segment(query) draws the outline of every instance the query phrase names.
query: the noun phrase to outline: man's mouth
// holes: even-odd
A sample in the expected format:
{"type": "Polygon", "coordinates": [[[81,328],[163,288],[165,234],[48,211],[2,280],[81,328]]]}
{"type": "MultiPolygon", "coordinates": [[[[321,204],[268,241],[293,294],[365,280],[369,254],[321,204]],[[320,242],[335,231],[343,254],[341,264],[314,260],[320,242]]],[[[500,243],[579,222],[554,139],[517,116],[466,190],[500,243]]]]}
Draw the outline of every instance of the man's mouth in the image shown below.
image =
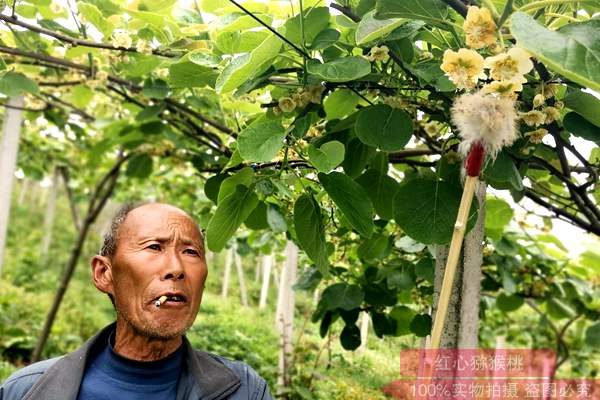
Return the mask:
{"type": "Polygon", "coordinates": [[[153,300],[154,305],[157,307],[161,307],[162,305],[169,304],[174,304],[172,305],[186,303],[186,298],[184,295],[180,294],[176,294],[166,293],[168,294],[164,294],[157,298],[153,300]]]}

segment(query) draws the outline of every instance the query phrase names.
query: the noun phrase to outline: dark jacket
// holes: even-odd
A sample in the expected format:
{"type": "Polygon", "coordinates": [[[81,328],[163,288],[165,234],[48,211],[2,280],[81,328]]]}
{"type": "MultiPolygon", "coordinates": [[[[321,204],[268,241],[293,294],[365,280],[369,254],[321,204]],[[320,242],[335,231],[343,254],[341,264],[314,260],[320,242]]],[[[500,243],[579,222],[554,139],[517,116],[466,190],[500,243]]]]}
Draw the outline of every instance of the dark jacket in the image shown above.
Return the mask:
{"type": "MultiPolygon", "coordinates": [[[[183,341],[185,361],[178,384],[176,400],[272,400],[266,382],[250,367],[244,363],[230,360],[192,348],[185,336],[183,341]]],[[[89,356],[106,344],[111,331],[115,328],[115,324],[111,324],[75,351],[64,356],[38,362],[19,370],[9,377],[0,388],[0,400],[76,400],[89,356]]]]}

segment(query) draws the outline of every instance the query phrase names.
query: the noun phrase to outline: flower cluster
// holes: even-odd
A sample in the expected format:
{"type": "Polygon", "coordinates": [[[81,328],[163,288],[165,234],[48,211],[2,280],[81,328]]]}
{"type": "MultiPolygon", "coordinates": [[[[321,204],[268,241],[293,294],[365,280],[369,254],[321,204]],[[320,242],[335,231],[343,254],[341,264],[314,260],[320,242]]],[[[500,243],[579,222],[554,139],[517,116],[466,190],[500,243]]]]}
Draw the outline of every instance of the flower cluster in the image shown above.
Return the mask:
{"type": "Polygon", "coordinates": [[[387,46],[383,45],[379,47],[377,46],[373,46],[370,51],[368,56],[367,57],[368,60],[372,62],[375,61],[386,61],[389,57],[389,49],[387,46]]]}
{"type": "Polygon", "coordinates": [[[132,39],[128,32],[124,31],[114,31],[112,35],[112,43],[113,47],[118,48],[130,48],[132,45],[132,39]]]}
{"type": "Polygon", "coordinates": [[[136,45],[136,51],[143,54],[148,54],[148,55],[152,54],[153,49],[149,41],[139,39],[136,45]]]}
{"type": "Polygon", "coordinates": [[[321,98],[324,88],[319,85],[315,85],[301,88],[289,96],[285,96],[278,99],[278,105],[274,108],[274,112],[277,113],[281,112],[288,113],[293,111],[297,108],[305,108],[309,103],[320,104],[321,102],[321,98]]]}

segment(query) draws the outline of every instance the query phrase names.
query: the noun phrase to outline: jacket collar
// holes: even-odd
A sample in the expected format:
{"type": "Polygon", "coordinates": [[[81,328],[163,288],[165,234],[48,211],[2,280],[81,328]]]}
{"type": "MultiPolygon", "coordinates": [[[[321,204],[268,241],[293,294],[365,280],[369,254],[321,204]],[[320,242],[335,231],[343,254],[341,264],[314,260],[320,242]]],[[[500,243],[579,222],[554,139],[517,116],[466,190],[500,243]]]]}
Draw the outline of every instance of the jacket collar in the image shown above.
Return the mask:
{"type": "MultiPolygon", "coordinates": [[[[87,363],[91,355],[106,345],[109,334],[116,328],[116,322],[106,327],[75,351],[64,356],[55,363],[47,370],[43,374],[22,399],[24,400],[76,400],[84,374],[87,363]]],[[[209,354],[198,350],[194,350],[184,335],[183,342],[186,364],[183,369],[178,388],[179,393],[185,385],[193,387],[192,393],[197,393],[200,400],[214,400],[223,399],[239,388],[241,383],[239,378],[227,367],[209,354]]]]}

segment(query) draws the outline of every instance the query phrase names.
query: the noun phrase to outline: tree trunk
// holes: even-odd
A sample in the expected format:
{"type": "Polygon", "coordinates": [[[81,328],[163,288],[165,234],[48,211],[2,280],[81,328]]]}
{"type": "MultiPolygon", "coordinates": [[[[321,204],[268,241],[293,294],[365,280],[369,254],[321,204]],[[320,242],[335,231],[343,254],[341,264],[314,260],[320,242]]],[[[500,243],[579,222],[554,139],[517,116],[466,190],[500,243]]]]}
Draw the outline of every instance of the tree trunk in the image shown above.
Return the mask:
{"type": "MultiPolygon", "coordinates": [[[[446,319],[440,343],[440,348],[476,348],[478,344],[478,332],[482,253],[484,231],[485,209],[485,194],[486,188],[485,183],[479,182],[476,191],[476,196],[479,203],[479,210],[478,219],[474,228],[466,235],[462,252],[453,285],[446,319]]],[[[438,246],[436,250],[436,258],[434,292],[433,299],[433,315],[436,312],[448,254],[448,246],[438,246]]]]}
{"type": "Polygon", "coordinates": [[[298,257],[298,249],[292,241],[288,241],[286,245],[286,258],[283,270],[281,276],[281,280],[278,304],[280,305],[278,314],[276,317],[276,323],[280,337],[280,344],[278,370],[278,386],[282,388],[290,387],[291,379],[289,368],[291,361],[293,350],[293,325],[295,301],[294,291],[292,287],[296,280],[298,257]]]}
{"type": "Polygon", "coordinates": [[[234,248],[232,247],[226,250],[226,255],[224,265],[224,269],[222,285],[221,296],[224,300],[228,295],[229,285],[230,281],[231,267],[233,256],[234,248]]]}
{"type": "Polygon", "coordinates": [[[235,263],[237,275],[238,280],[240,289],[241,302],[243,306],[247,307],[248,305],[247,291],[246,286],[244,273],[243,269],[241,256],[236,251],[234,255],[235,259],[235,263]]]}
{"type": "Polygon", "coordinates": [[[106,204],[113,192],[116,185],[120,168],[127,157],[119,156],[118,160],[108,173],[104,176],[96,187],[90,200],[87,214],[80,231],[76,242],[71,251],[69,259],[65,267],[62,278],[47,316],[32,356],[32,362],[39,361],[46,342],[63,299],[78,262],[86,238],[92,225],[106,204]]]}
{"type": "Polygon", "coordinates": [[[259,309],[264,309],[266,306],[268,297],[270,281],[271,269],[273,261],[273,255],[267,255],[262,258],[263,263],[262,268],[263,276],[260,296],[259,305],[259,309]]]}
{"type": "Polygon", "coordinates": [[[11,98],[8,102],[8,106],[5,111],[0,146],[0,186],[3,190],[0,190],[0,279],[2,274],[3,259],[7,235],[13,185],[18,153],[20,132],[22,120],[22,110],[18,109],[23,107],[23,96],[11,98]]]}
{"type": "Polygon", "coordinates": [[[58,194],[59,178],[59,171],[56,167],[53,173],[52,184],[46,210],[44,221],[44,234],[41,247],[40,258],[43,262],[48,253],[52,238],[52,233],[54,221],[56,207],[56,203],[58,194]]]}

